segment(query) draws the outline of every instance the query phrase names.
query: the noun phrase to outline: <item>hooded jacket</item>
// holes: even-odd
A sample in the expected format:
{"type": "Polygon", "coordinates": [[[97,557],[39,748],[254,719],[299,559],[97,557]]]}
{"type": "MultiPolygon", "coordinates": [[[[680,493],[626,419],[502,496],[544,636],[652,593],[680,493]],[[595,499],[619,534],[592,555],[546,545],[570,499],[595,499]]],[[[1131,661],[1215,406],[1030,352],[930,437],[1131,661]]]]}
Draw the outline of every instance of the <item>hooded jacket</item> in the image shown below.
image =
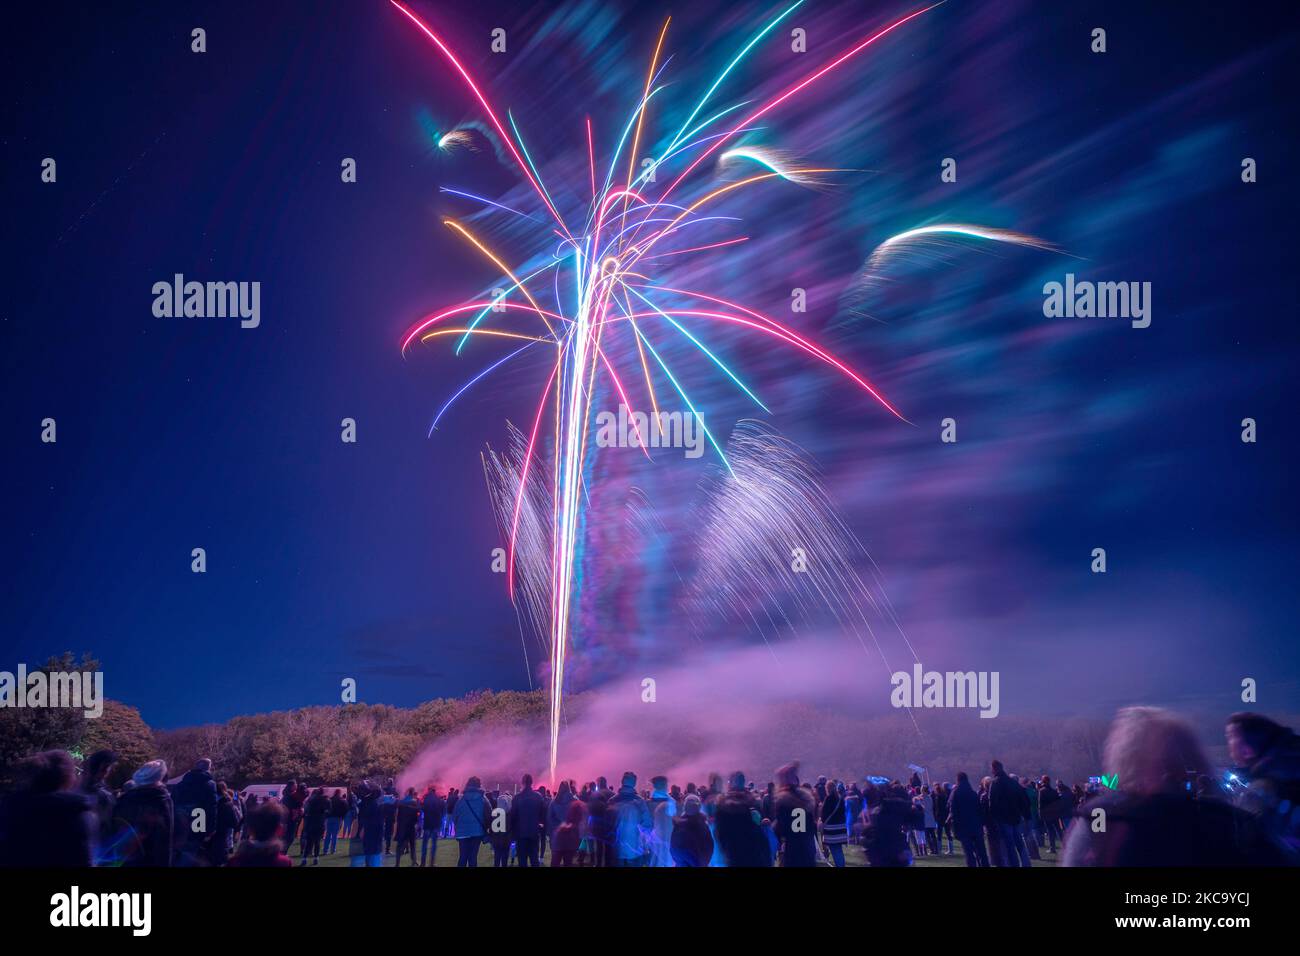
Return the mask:
{"type": "Polygon", "coordinates": [[[173,801],[165,786],[157,784],[135,787],[124,792],[116,805],[114,823],[115,855],[120,858],[123,866],[144,866],[165,867],[171,865],[173,846],[173,801]]]}
{"type": "Polygon", "coordinates": [[[979,796],[968,780],[957,783],[950,797],[948,822],[952,825],[953,833],[963,842],[981,837],[983,822],[979,796]]]}
{"type": "MultiPolygon", "coordinates": [[[[786,786],[779,790],[773,804],[773,826],[777,838],[784,846],[783,867],[811,867],[817,865],[816,830],[816,801],[811,793],[797,786],[786,786]],[[803,811],[799,816],[796,811],[803,811]]],[[[834,799],[839,800],[837,793],[834,799]]]]}
{"type": "Polygon", "coordinates": [[[446,810],[447,805],[445,800],[434,792],[430,791],[422,798],[421,807],[423,818],[423,829],[425,833],[437,832],[441,826],[446,810]]]}
{"type": "Polygon", "coordinates": [[[516,840],[534,840],[540,837],[546,818],[546,803],[541,794],[529,785],[512,797],[509,815],[511,831],[516,840]]]}
{"type": "Polygon", "coordinates": [[[772,862],[769,843],[756,816],[758,811],[756,803],[748,792],[742,789],[730,789],[718,799],[715,811],[715,836],[717,845],[728,867],[770,867],[772,862]]]}
{"type": "Polygon", "coordinates": [[[673,830],[671,838],[671,852],[675,865],[679,867],[708,867],[714,851],[714,840],[703,813],[698,812],[676,817],[673,822],[673,830]]]}
{"type": "Polygon", "coordinates": [[[486,836],[491,816],[484,792],[481,788],[466,788],[458,797],[452,814],[456,839],[462,839],[486,836]]]}
{"type": "Polygon", "coordinates": [[[1030,809],[1028,797],[1023,788],[1004,771],[994,774],[989,791],[989,809],[992,820],[996,824],[1013,826],[1023,822],[1029,818],[1030,809]]]}
{"type": "Polygon", "coordinates": [[[607,815],[612,817],[612,826],[616,855],[619,860],[628,860],[642,857],[646,851],[646,834],[654,825],[648,806],[632,786],[622,786],[608,804],[607,815]]]}

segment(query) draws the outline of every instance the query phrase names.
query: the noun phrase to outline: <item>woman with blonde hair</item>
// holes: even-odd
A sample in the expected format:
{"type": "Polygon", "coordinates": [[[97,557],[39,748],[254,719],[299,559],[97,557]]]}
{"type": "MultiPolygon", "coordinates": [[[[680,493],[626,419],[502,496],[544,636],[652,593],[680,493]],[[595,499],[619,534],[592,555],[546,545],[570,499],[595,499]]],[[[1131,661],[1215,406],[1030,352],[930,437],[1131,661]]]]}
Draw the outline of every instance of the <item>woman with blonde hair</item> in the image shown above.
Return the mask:
{"type": "Polygon", "coordinates": [[[1079,822],[1068,831],[1062,862],[1067,866],[1189,866],[1266,865],[1286,862],[1278,849],[1267,840],[1249,817],[1219,799],[1198,799],[1191,783],[1203,774],[1211,773],[1210,765],[1190,726],[1180,716],[1157,707],[1128,707],[1118,713],[1103,747],[1103,771],[1117,778],[1116,789],[1104,790],[1078,808],[1079,822]]]}

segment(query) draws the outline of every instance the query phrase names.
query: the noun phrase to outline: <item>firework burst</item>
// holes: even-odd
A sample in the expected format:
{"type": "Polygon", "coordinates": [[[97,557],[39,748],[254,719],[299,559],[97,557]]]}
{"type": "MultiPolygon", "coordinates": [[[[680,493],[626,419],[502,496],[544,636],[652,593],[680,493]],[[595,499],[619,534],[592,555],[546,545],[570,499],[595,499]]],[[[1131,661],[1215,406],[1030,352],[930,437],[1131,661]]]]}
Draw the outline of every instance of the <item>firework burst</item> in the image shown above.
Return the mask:
{"type": "MultiPolygon", "coordinates": [[[[588,117],[582,132],[588,162],[581,179],[591,195],[585,209],[567,219],[543,181],[512,115],[501,116],[443,39],[402,2],[390,1],[433,44],[475,97],[499,145],[535,193],[537,209],[526,211],[456,190],[445,190],[480,202],[496,212],[546,224],[542,239],[553,252],[515,269],[466,224],[450,218],[444,223],[493,264],[509,285],[496,298],[456,304],[425,317],[408,331],[401,346],[454,335],[458,353],[473,336],[511,340],[516,348],[471,379],[439,410],[435,423],[465,390],[517,356],[543,347],[552,360],[528,429],[515,432],[516,455],[484,458],[508,543],[507,576],[509,595],[538,629],[549,635],[550,767],[554,777],[577,590],[576,557],[583,542],[588,458],[596,451],[591,429],[594,396],[605,387],[628,409],[648,408],[648,428],[659,428],[660,397],[674,395],[691,411],[722,465],[724,511],[715,519],[738,533],[755,526],[750,517],[813,499],[789,490],[798,472],[764,489],[752,453],[738,473],[666,356],[665,339],[684,340],[762,411],[769,411],[759,396],[704,340],[706,328],[729,329],[777,341],[835,370],[891,415],[906,420],[864,376],[830,351],[771,317],[706,289],[686,288],[671,279],[670,268],[747,241],[743,234],[708,241],[703,225],[736,220],[709,214],[722,197],[767,184],[815,185],[838,170],[807,167],[779,149],[737,142],[758,122],[882,39],[940,4],[919,9],[873,32],[764,102],[719,107],[712,98],[727,77],[803,0],[777,13],[751,37],[709,87],[657,156],[638,164],[655,98],[661,92],[670,17],[656,35],[646,74],[606,163],[599,161],[598,138],[588,117]],[[519,552],[548,551],[550,558],[521,573],[516,567],[519,552]],[[717,153],[714,171],[726,166],[729,182],[709,183],[703,164],[717,153]],[[503,320],[489,328],[485,324],[493,314],[503,320]],[[510,487],[512,502],[498,497],[510,487]]],[[[848,532],[828,527],[815,504],[807,511],[810,533],[825,537],[830,551],[848,532]]],[[[835,567],[823,583],[828,593],[856,586],[850,568],[835,567]]],[[[763,445],[760,455],[777,455],[782,447],[750,433],[741,437],[740,447],[763,445]]],[[[452,131],[439,146],[463,149],[473,141],[452,131]]],[[[644,450],[654,443],[638,427],[637,444],[644,450]]],[[[732,551],[744,553],[746,542],[738,539],[732,551]]]]}

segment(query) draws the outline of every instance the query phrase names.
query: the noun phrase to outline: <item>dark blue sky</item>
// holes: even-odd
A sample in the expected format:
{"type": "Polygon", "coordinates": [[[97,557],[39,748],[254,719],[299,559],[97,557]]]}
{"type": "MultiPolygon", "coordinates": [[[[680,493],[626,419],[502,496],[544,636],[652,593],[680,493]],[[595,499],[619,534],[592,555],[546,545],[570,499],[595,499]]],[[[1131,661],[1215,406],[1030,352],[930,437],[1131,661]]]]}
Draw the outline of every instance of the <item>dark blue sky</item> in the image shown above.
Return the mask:
{"type": "MultiPolygon", "coordinates": [[[[533,413],[538,383],[478,391],[428,439],[433,411],[478,364],[458,364],[441,349],[401,357],[399,337],[419,316],[492,283],[491,270],[439,225],[442,183],[503,192],[516,181],[503,172],[454,178],[421,122],[480,119],[441,61],[386,3],[165,4],[133,12],[54,2],[12,11],[4,106],[5,278],[0,306],[4,487],[0,669],[83,648],[104,661],[106,690],[164,727],[336,700],[341,676],[358,677],[363,700],[407,705],[480,687],[528,687],[515,614],[488,562],[497,538],[478,451],[533,413]],[[261,327],[241,330],[235,320],[154,318],[150,287],[178,272],[194,279],[261,281],[261,327]],[[339,442],[342,417],[358,420],[358,444],[339,442]],[[340,183],[341,158],[358,159],[358,183],[340,183]],[[191,27],[207,29],[208,53],[190,53],[191,27]],[[42,418],[58,420],[58,444],[40,443],[42,418]],[[208,573],[190,573],[191,548],[207,549],[208,573]],[[40,183],[40,161],[57,159],[58,183],[40,183]]],[[[1300,661],[1294,629],[1296,378],[1295,23],[1259,4],[973,5],[954,0],[872,65],[846,75],[839,95],[864,94],[855,163],[881,173],[864,192],[822,200],[863,225],[819,283],[840,285],[883,237],[927,220],[987,222],[1044,236],[1087,261],[993,256],[968,280],[921,278],[860,333],[838,331],[827,313],[804,327],[849,351],[918,426],[896,434],[874,413],[844,422],[813,397],[833,387],[827,376],[778,378],[771,387],[795,410],[773,421],[825,466],[828,489],[881,566],[902,618],[938,665],[966,648],[1039,690],[1019,692],[1026,705],[1085,711],[1141,696],[1228,711],[1240,676],[1256,676],[1281,710],[1300,710],[1300,661]],[[1153,328],[1097,327],[1065,335],[1039,312],[1041,283],[1067,271],[1154,284],[1153,328]],[[964,461],[935,442],[938,420],[954,413],[962,426],[964,461]],[[938,160],[959,156],[961,193],[941,191],[938,160]],[[1105,593],[1085,567],[1098,543],[1111,553],[1105,593]],[[1107,26],[1110,52],[1090,55],[1087,34],[1107,26]],[[1256,417],[1261,441],[1243,446],[1237,422],[1256,417]],[[1239,182],[1241,156],[1259,160],[1259,183],[1239,182]]],[[[529,38],[562,28],[535,7],[477,3],[422,6],[547,155],[572,146],[562,107],[534,102],[566,77],[586,83],[578,45],[539,81],[529,38]],[[487,32],[504,25],[521,53],[505,68],[487,52],[487,32]]],[[[679,13],[682,82],[711,77],[690,55],[708,27],[735,45],[772,7],[729,4],[720,24],[701,3],[679,13]]],[[[629,76],[643,70],[642,38],[670,7],[589,4],[611,23],[604,40],[590,17],[585,42],[614,50],[630,35],[629,76]]],[[[807,55],[825,58],[906,3],[823,7],[807,55]]],[[[590,110],[609,128],[627,104],[605,90],[590,110]]],[[[792,283],[772,275],[769,303],[792,283]]],[[[801,134],[829,132],[804,115],[801,134]]]]}

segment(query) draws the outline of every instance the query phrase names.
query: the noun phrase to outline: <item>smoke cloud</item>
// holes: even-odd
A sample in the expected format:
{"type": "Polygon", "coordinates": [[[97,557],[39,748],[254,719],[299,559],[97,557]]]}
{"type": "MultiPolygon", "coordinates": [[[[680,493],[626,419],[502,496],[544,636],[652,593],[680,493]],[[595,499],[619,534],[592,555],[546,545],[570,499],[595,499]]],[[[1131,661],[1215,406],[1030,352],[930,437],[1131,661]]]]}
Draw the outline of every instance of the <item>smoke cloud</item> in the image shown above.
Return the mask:
{"type": "MultiPolygon", "coordinates": [[[[584,783],[602,775],[612,781],[631,769],[643,784],[659,773],[676,783],[706,782],[710,773],[742,770],[750,778],[766,784],[774,768],[792,759],[801,759],[805,776],[825,775],[856,780],[868,775],[905,776],[911,763],[929,767],[932,779],[952,779],[958,769],[984,774],[990,758],[997,755],[1014,771],[1078,777],[1097,772],[1104,722],[1074,718],[1048,720],[1005,715],[995,720],[980,720],[977,711],[896,711],[889,706],[890,676],[874,652],[867,652],[853,640],[825,638],[699,653],[675,666],[622,677],[567,701],[557,777],[584,783]],[[642,686],[646,679],[653,680],[653,702],[642,686]]],[[[480,776],[485,786],[513,788],[525,771],[540,783],[547,779],[548,730],[541,720],[534,727],[477,722],[426,747],[399,777],[400,786],[463,786],[470,775],[480,776]]]]}

